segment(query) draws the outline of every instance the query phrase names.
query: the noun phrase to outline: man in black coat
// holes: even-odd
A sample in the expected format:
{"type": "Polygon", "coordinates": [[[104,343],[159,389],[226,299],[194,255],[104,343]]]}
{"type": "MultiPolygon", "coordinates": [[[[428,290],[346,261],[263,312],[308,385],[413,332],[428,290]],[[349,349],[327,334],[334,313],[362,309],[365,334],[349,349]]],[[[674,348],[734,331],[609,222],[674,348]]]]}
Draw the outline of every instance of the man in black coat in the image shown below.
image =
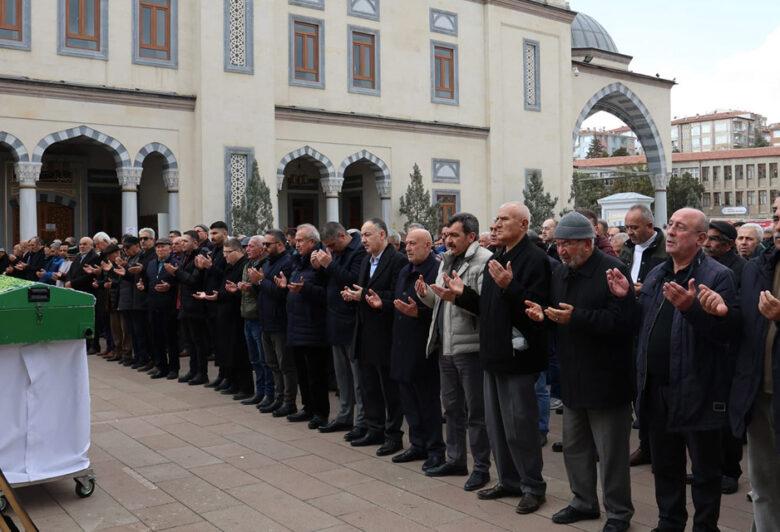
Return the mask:
{"type": "Polygon", "coordinates": [[[182,254],[179,264],[165,269],[175,276],[179,288],[178,297],[179,318],[182,322],[184,334],[188,337],[188,344],[193,348],[189,355],[189,372],[179,377],[178,382],[186,383],[190,385],[207,384],[208,352],[204,305],[203,278],[201,271],[195,264],[197,241],[197,233],[193,231],[186,231],[179,240],[182,254]]]}
{"type": "Polygon", "coordinates": [[[147,301],[151,324],[152,358],[157,369],[151,376],[152,380],[164,378],[171,380],[178,378],[180,366],[179,358],[178,327],[176,308],[177,283],[173,273],[175,266],[172,260],[171,251],[172,244],[168,238],[161,238],[156,241],[155,248],[155,258],[149,261],[141,276],[141,282],[147,295],[147,301]]]}
{"type": "Polygon", "coordinates": [[[461,277],[447,278],[448,289],[456,293],[454,303],[479,316],[480,324],[480,356],[485,372],[484,390],[486,423],[499,480],[495,486],[477,492],[480,499],[495,499],[509,496],[522,495],[515,511],[522,514],[534,512],[545,502],[546,483],[542,476],[542,453],[538,434],[539,412],[535,389],[538,374],[547,369],[548,345],[545,327],[525,315],[525,300],[548,306],[551,270],[547,254],[527,238],[530,214],[526,206],[518,202],[509,202],[499,208],[495,223],[497,244],[500,248],[485,269],[481,294],[464,284],[461,277]]]}
{"type": "Polygon", "coordinates": [[[383,456],[396,453],[402,448],[402,413],[397,383],[390,378],[390,354],[393,342],[394,291],[399,272],[407,263],[407,259],[387,242],[387,227],[383,219],[373,218],[365,222],[361,229],[362,242],[367,254],[362,263],[358,283],[343,290],[342,295],[345,301],[357,303],[358,308],[353,347],[354,356],[360,366],[360,378],[367,429],[366,435],[349,443],[353,446],[380,445],[376,455],[383,456]]]}
{"type": "Polygon", "coordinates": [[[747,432],[749,475],[753,491],[753,503],[754,529],[760,532],[780,530],[780,344],[777,340],[777,328],[780,321],[780,241],[780,197],[774,201],[774,246],[759,257],[748,262],[744,267],[740,293],[740,309],[742,316],[742,336],[730,398],[730,423],[736,437],[742,438],[747,432]]]}
{"type": "Polygon", "coordinates": [[[46,259],[43,240],[39,237],[35,236],[28,241],[28,251],[12,265],[12,276],[31,281],[37,281],[36,271],[37,272],[45,267],[46,259]]]}
{"type": "Polygon", "coordinates": [[[432,237],[426,229],[411,229],[405,239],[405,250],[409,263],[399,273],[395,288],[393,338],[390,377],[398,383],[403,413],[409,427],[410,448],[392,458],[393,463],[402,463],[425,459],[422,467],[424,471],[441,465],[444,461],[445,446],[442,435],[439,369],[438,358],[435,353],[429,357],[426,350],[433,310],[420,300],[415,290],[415,284],[419,279],[427,285],[435,282],[440,264],[432,250],[432,237]]]}
{"type": "Polygon", "coordinates": [[[142,228],[139,232],[139,238],[140,252],[129,260],[126,266],[127,272],[132,276],[134,287],[132,297],[132,308],[129,313],[132,331],[134,357],[132,366],[136,366],[139,372],[147,371],[150,375],[157,371],[152,355],[153,344],[151,324],[148,303],[148,293],[144,290],[139,290],[137,286],[147,268],[149,263],[156,258],[155,248],[156,234],[152,228],[142,228]]]}
{"type": "Polygon", "coordinates": [[[287,313],[286,309],[287,291],[278,287],[274,279],[281,276],[289,279],[293,268],[292,258],[286,247],[286,238],[283,232],[277,229],[266,231],[264,244],[268,257],[261,269],[253,269],[248,272],[250,280],[255,287],[258,297],[257,304],[263,350],[267,364],[271,370],[274,381],[275,400],[269,405],[257,408],[263,413],[272,413],[276,417],[284,417],[297,412],[298,379],[294,359],[287,349],[287,313]]]}
{"type": "Polygon", "coordinates": [[[320,270],[327,279],[327,341],[332,347],[335,376],[339,392],[339,410],[333,420],[319,428],[320,432],[327,433],[339,431],[348,431],[344,437],[347,442],[363,437],[366,431],[359,377],[359,365],[352,355],[352,345],[355,323],[356,305],[343,300],[341,293],[344,287],[357,283],[361,265],[366,253],[358,233],[350,237],[342,225],[336,222],[329,222],[324,225],[321,235],[325,250],[315,250],[312,254],[312,265],[320,270]]]}
{"type": "MultiPolygon", "coordinates": [[[[209,234],[210,248],[201,246],[195,260],[196,267],[202,271],[204,287],[204,292],[211,297],[217,293],[224,284],[224,275],[227,264],[224,256],[223,247],[228,235],[228,227],[224,221],[216,221],[210,225],[209,234]]],[[[217,305],[208,305],[204,306],[205,312],[204,316],[207,329],[207,356],[214,355],[215,365],[220,369],[216,378],[209,386],[220,392],[233,387],[223,370],[223,351],[217,348],[217,338],[219,331],[217,324],[217,305]]]]}
{"type": "Polygon", "coordinates": [[[631,404],[634,394],[633,383],[633,322],[637,307],[635,297],[616,298],[610,291],[605,272],[617,268],[627,277],[629,270],[618,258],[608,256],[594,247],[595,234],[589,220],[577,212],[570,212],[561,219],[554,234],[562,265],[555,269],[552,276],[550,306],[543,310],[539,304],[528,301],[526,314],[537,323],[547,320],[553,329],[560,366],[560,380],[564,407],[563,428],[563,445],[564,461],[572,492],[574,496],[569,505],[552,516],[555,524],[568,524],[600,517],[596,469],[598,465],[603,484],[604,504],[608,519],[603,532],[621,532],[629,528],[634,509],[631,500],[631,483],[629,467],[629,443],[632,420],[631,404]]]}

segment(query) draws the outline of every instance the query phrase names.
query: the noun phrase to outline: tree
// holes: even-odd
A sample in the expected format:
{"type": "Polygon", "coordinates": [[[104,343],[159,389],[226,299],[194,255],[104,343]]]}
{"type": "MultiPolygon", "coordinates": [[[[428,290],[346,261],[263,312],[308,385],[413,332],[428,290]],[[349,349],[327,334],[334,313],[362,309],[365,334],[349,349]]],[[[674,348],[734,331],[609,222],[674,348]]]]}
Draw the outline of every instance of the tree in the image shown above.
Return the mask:
{"type": "Polygon", "coordinates": [[[629,166],[617,173],[610,187],[609,194],[628,192],[633,192],[645,195],[650,197],[654,197],[654,187],[648,175],[646,175],[647,169],[645,164],[629,166]]]}
{"type": "Polygon", "coordinates": [[[672,176],[667,187],[667,211],[670,215],[681,208],[690,207],[701,209],[701,199],[704,192],[704,186],[688,172],[684,172],[682,176],[672,176]]]}
{"type": "Polygon", "coordinates": [[[760,148],[761,147],[769,147],[770,145],[763,133],[758,130],[755,135],[755,139],[752,147],[760,148]]]}
{"type": "Polygon", "coordinates": [[[608,155],[607,151],[597,137],[594,136],[589,146],[586,156],[587,159],[607,157],[608,155]]]}
{"type": "Polygon", "coordinates": [[[529,174],[524,193],[524,202],[531,214],[532,229],[539,232],[543,221],[554,216],[554,208],[558,201],[558,197],[553,198],[549,193],[544,192],[544,187],[540,172],[536,170],[532,170],[529,174]]]}
{"type": "Polygon", "coordinates": [[[415,163],[410,177],[411,181],[407,188],[406,193],[401,197],[399,213],[407,218],[404,228],[406,232],[410,223],[418,223],[424,226],[433,235],[437,232],[439,224],[440,208],[438,204],[432,204],[430,193],[424,187],[419,166],[415,163]]]}
{"type": "Polygon", "coordinates": [[[260,176],[257,162],[253,160],[252,174],[247,183],[245,193],[239,204],[232,206],[232,225],[234,233],[251,236],[261,234],[266,230],[273,227],[274,220],[269,188],[265,182],[260,176]]]}
{"type": "Polygon", "coordinates": [[[610,157],[628,156],[630,155],[627,149],[626,148],[621,146],[613,151],[610,157]]]}
{"type": "MultiPolygon", "coordinates": [[[[575,208],[584,208],[598,211],[599,207],[597,200],[610,194],[609,188],[605,183],[605,179],[582,172],[575,172],[572,177],[571,190],[569,202],[575,208]]],[[[562,215],[568,212],[565,208],[561,213],[562,215]]]]}

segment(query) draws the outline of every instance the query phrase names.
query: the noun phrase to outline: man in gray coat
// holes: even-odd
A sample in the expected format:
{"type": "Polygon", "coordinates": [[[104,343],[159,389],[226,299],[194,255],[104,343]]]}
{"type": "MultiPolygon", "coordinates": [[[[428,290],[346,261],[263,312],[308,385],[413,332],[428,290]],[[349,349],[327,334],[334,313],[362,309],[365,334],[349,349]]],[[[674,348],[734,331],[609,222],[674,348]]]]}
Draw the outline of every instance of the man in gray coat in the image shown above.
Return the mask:
{"type": "Polygon", "coordinates": [[[435,285],[429,287],[420,281],[417,285],[418,296],[425,304],[434,309],[427,347],[428,356],[439,353],[441,396],[446,426],[447,462],[425,471],[427,476],[467,475],[466,442],[467,427],[470,448],[474,461],[474,468],[463,489],[469,491],[478,489],[489,483],[490,448],[484,415],[483,373],[479,358],[479,320],[477,316],[453,304],[444,289],[444,276],[456,271],[466,284],[479,294],[486,263],[491,259],[491,253],[478,245],[479,223],[476,217],[468,213],[457,213],[448,220],[445,243],[449,250],[444,254],[435,285]]]}

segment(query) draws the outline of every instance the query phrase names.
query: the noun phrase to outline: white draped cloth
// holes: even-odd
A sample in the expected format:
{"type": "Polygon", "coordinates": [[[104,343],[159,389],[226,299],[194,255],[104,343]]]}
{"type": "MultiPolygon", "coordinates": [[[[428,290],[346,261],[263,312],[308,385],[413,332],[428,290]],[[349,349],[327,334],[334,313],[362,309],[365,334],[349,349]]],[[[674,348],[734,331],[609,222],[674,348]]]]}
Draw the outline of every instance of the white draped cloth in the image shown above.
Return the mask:
{"type": "Polygon", "coordinates": [[[0,467],[11,484],[40,481],[77,472],[89,467],[88,451],[90,444],[90,409],[89,380],[85,341],[81,339],[30,344],[0,345],[0,467]]]}

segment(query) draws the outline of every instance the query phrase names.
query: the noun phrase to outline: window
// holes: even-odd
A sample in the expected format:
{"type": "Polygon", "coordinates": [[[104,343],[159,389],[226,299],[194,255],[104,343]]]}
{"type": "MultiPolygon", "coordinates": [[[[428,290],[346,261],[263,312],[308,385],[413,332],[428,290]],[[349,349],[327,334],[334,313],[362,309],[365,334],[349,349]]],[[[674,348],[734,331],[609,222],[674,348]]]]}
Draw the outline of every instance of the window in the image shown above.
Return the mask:
{"type": "Polygon", "coordinates": [[[729,130],[729,121],[725,120],[715,121],[715,131],[718,132],[728,132],[729,130]]]}
{"type": "Polygon", "coordinates": [[[134,40],[133,63],[170,68],[177,68],[177,31],[178,21],[177,0],[135,0],[133,17],[134,31],[134,40]]]}
{"type": "Polygon", "coordinates": [[[348,15],[358,17],[366,18],[372,20],[379,20],[380,0],[348,0],[348,15]]]}
{"type": "Polygon", "coordinates": [[[723,167],[724,173],[724,181],[727,181],[732,179],[732,167],[730,166],[725,166],[723,167]]]}
{"type": "Polygon", "coordinates": [[[715,143],[718,144],[728,144],[729,142],[729,134],[727,133],[720,133],[716,135],[715,143]]]}
{"type": "Polygon", "coordinates": [[[304,7],[308,7],[316,9],[323,10],[324,8],[324,0],[289,0],[289,5],[296,5],[304,7]]]}
{"type": "Polygon", "coordinates": [[[249,0],[224,0],[224,70],[230,72],[253,74],[253,2],[249,0]]]}
{"type": "Polygon", "coordinates": [[[720,168],[722,167],[714,166],[712,167],[713,183],[717,184],[720,180],[720,168]]]}
{"type": "Polygon", "coordinates": [[[539,43],[535,41],[524,39],[523,44],[523,69],[524,91],[524,109],[530,111],[541,111],[540,95],[541,97],[539,66],[540,62],[539,53],[539,43]]]}
{"type": "Polygon", "coordinates": [[[457,46],[451,44],[433,41],[431,42],[432,63],[432,102],[437,103],[451,104],[458,105],[458,99],[457,46]]]}
{"type": "Polygon", "coordinates": [[[761,180],[766,179],[766,175],[767,168],[766,164],[762,163],[757,165],[757,171],[758,179],[761,180]]]}
{"type": "Polygon", "coordinates": [[[349,91],[353,92],[374,95],[379,95],[379,31],[362,28],[349,27],[351,53],[349,57],[349,91]]]}
{"type": "Polygon", "coordinates": [[[454,36],[458,36],[458,15],[455,13],[434,9],[430,9],[430,31],[454,36]]]}
{"type": "Polygon", "coordinates": [[[728,191],[726,191],[724,195],[724,205],[727,206],[731,206],[732,204],[732,200],[731,202],[732,196],[732,192],[728,191]]]}
{"type": "Polygon", "coordinates": [[[748,191],[747,194],[747,206],[751,206],[755,205],[755,191],[748,191]]]}
{"type": "Polygon", "coordinates": [[[290,21],[290,84],[318,88],[324,88],[324,61],[322,51],[324,43],[323,26],[322,21],[305,17],[291,16],[290,21]]]}
{"type": "Polygon", "coordinates": [[[710,167],[702,167],[701,171],[702,181],[703,182],[708,182],[709,180],[709,173],[710,167]]]}
{"type": "Polygon", "coordinates": [[[451,217],[460,210],[460,193],[457,191],[445,191],[439,190],[434,192],[434,200],[440,207],[439,211],[440,219],[439,217],[440,226],[444,226],[451,217]]]}
{"type": "Polygon", "coordinates": [[[710,208],[711,204],[711,196],[709,193],[705,193],[702,197],[702,207],[705,208],[710,208]]]}
{"type": "Polygon", "coordinates": [[[759,193],[759,204],[760,206],[764,206],[768,204],[768,195],[766,190],[760,190],[759,193]]]}
{"type": "MultiPolygon", "coordinates": [[[[252,148],[240,147],[226,147],[224,156],[225,174],[224,178],[225,182],[225,213],[232,213],[233,207],[241,203],[241,201],[246,193],[248,179],[250,178],[252,165],[254,160],[254,151],[252,148]]],[[[228,214],[229,217],[232,225],[232,215],[228,214]]]]}
{"type": "Polygon", "coordinates": [[[30,0],[0,0],[0,47],[30,50],[30,0]]]}
{"type": "MultiPolygon", "coordinates": [[[[86,57],[107,60],[107,40],[108,28],[107,24],[108,8],[107,0],[60,0],[58,6],[59,25],[58,34],[58,54],[86,57]]],[[[7,2],[7,0],[0,0],[0,3],[7,2]]]]}
{"type": "Polygon", "coordinates": [[[713,192],[713,205],[716,207],[721,206],[720,199],[720,194],[719,192],[715,192],[714,194],[713,192]]]}
{"type": "Polygon", "coordinates": [[[770,178],[773,179],[777,179],[778,177],[778,163],[769,163],[769,170],[770,178]]]}
{"type": "Polygon", "coordinates": [[[747,164],[749,165],[746,165],[746,174],[747,180],[751,180],[754,178],[755,174],[755,165],[751,164],[747,164]]]}
{"type": "Polygon", "coordinates": [[[735,173],[735,178],[739,180],[743,179],[744,175],[744,166],[742,165],[737,165],[734,167],[735,173]]]}
{"type": "Polygon", "coordinates": [[[743,204],[743,192],[741,191],[736,191],[735,193],[735,197],[736,205],[738,206],[742,206],[743,204]]]}
{"type": "Polygon", "coordinates": [[[460,161],[448,159],[432,159],[432,182],[456,183],[460,183],[460,161]]]}
{"type": "Polygon", "coordinates": [[[701,145],[704,147],[709,147],[711,146],[711,142],[712,140],[710,135],[706,135],[701,138],[701,145]]]}

